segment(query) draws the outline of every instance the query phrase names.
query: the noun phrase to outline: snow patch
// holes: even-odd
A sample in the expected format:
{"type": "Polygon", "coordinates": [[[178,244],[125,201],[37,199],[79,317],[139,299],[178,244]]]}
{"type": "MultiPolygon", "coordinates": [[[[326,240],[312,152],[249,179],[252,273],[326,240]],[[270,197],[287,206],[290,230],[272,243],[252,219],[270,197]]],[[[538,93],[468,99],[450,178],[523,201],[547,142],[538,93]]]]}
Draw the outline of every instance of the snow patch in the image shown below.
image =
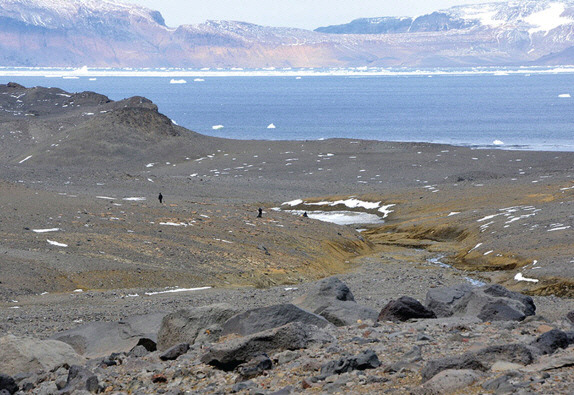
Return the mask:
{"type": "Polygon", "coordinates": [[[63,243],[61,243],[54,241],[48,239],[47,242],[51,245],[57,246],[60,247],[68,247],[68,245],[63,243]]]}

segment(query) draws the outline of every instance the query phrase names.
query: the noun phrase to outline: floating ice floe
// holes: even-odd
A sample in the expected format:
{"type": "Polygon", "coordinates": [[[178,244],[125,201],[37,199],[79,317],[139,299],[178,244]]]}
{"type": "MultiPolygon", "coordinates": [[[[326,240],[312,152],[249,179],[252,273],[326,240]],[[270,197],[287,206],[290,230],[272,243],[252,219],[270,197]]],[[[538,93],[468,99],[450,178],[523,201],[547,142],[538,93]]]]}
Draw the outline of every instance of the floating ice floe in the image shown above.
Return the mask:
{"type": "Polygon", "coordinates": [[[219,130],[224,128],[224,126],[222,125],[216,125],[212,126],[212,129],[215,130],[219,130]]]}
{"type": "Polygon", "coordinates": [[[496,139],[498,140],[494,140],[492,143],[493,145],[500,146],[504,145],[504,142],[500,140],[496,139]]]}
{"type": "Polygon", "coordinates": [[[272,123],[268,125],[267,128],[268,129],[274,129],[277,127],[272,123]]]}
{"type": "Polygon", "coordinates": [[[196,78],[195,77],[194,82],[203,82],[206,80],[202,78],[196,78]]]}
{"type": "Polygon", "coordinates": [[[54,232],[62,230],[59,228],[50,228],[48,229],[32,229],[33,232],[37,233],[41,233],[54,232]]]}
{"type": "Polygon", "coordinates": [[[47,242],[51,245],[57,246],[60,247],[68,247],[68,245],[63,243],[61,243],[54,241],[48,239],[47,242]]]}
{"type": "Polygon", "coordinates": [[[171,79],[170,82],[170,84],[186,84],[187,82],[186,80],[182,79],[171,79]]]}
{"type": "Polygon", "coordinates": [[[529,282],[536,283],[540,281],[537,279],[531,278],[527,278],[522,275],[520,272],[515,275],[514,280],[519,281],[529,282]]]}
{"type": "Polygon", "coordinates": [[[558,97],[561,98],[569,98],[572,96],[568,93],[563,93],[565,94],[559,94],[558,97]]]}
{"type": "Polygon", "coordinates": [[[171,289],[164,291],[150,292],[146,292],[145,295],[151,296],[161,294],[172,293],[187,292],[205,290],[212,288],[208,286],[209,287],[189,288],[179,288],[171,289]]]}

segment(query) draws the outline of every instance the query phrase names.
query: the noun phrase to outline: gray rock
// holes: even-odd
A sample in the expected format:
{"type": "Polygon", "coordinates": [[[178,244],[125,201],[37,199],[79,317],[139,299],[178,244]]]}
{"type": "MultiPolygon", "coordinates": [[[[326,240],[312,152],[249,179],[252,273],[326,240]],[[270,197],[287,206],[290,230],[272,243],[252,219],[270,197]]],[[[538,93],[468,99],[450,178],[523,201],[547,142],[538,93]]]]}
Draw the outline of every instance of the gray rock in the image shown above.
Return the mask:
{"type": "Polygon", "coordinates": [[[34,372],[40,370],[50,371],[64,364],[82,364],[86,361],[82,356],[78,355],[70,345],[56,340],[42,340],[31,338],[18,338],[12,335],[6,335],[0,339],[0,371],[5,374],[12,375],[23,372],[34,372]]]}
{"type": "Polygon", "coordinates": [[[333,339],[328,335],[315,326],[304,325],[298,322],[294,322],[283,326],[240,338],[232,339],[223,343],[214,344],[201,358],[201,362],[211,365],[223,370],[229,371],[234,369],[239,365],[246,362],[255,356],[262,353],[269,354],[275,352],[286,350],[294,350],[305,348],[314,343],[332,341],[333,339]]]}
{"type": "Polygon", "coordinates": [[[232,388],[231,393],[235,393],[252,389],[256,389],[257,387],[257,383],[256,385],[253,381],[249,380],[250,381],[244,381],[234,384],[232,388]]]}
{"type": "Polygon", "coordinates": [[[223,324],[230,318],[240,311],[227,304],[215,304],[208,306],[200,307],[186,310],[182,310],[169,314],[164,317],[159,330],[157,345],[159,350],[165,350],[174,345],[181,343],[187,343],[191,344],[216,341],[220,336],[223,324]]]}
{"type": "Polygon", "coordinates": [[[367,350],[356,356],[352,357],[343,357],[338,360],[329,362],[321,367],[321,373],[320,377],[323,378],[336,374],[340,374],[350,372],[356,370],[360,370],[373,369],[379,367],[381,364],[375,352],[371,350],[367,350]]]}
{"type": "Polygon", "coordinates": [[[378,314],[375,310],[357,304],[352,293],[346,284],[335,277],[330,277],[317,282],[309,292],[293,301],[294,304],[306,310],[322,316],[330,322],[337,326],[342,326],[351,325],[360,320],[367,320],[376,321],[378,314]]]}
{"type": "Polygon", "coordinates": [[[243,380],[248,380],[252,378],[256,377],[261,374],[266,370],[270,370],[273,366],[271,359],[265,354],[260,354],[249,361],[245,363],[238,366],[237,371],[240,375],[243,380]]]}
{"type": "Polygon", "coordinates": [[[535,306],[533,300],[528,296],[518,293],[510,291],[499,285],[491,285],[487,287],[473,287],[467,284],[456,285],[458,286],[431,289],[427,294],[425,303],[429,309],[433,311],[438,317],[461,316],[473,316],[481,318],[483,321],[514,320],[520,321],[527,317],[535,314],[535,306]]]}
{"type": "Polygon", "coordinates": [[[160,355],[160,359],[164,361],[177,359],[180,356],[188,352],[191,346],[187,343],[180,343],[180,344],[173,346],[160,355]]]}
{"type": "Polygon", "coordinates": [[[469,369],[473,370],[486,371],[497,361],[504,361],[526,365],[531,364],[534,360],[533,351],[531,348],[521,344],[508,344],[506,345],[499,345],[487,347],[473,352],[468,352],[462,355],[443,358],[429,361],[423,368],[421,374],[424,382],[428,380],[440,372],[449,369],[469,369]]]}
{"type": "Polygon", "coordinates": [[[118,322],[97,322],[91,323],[66,331],[56,334],[51,338],[67,343],[73,347],[76,352],[88,358],[94,358],[103,357],[115,352],[128,352],[141,342],[142,339],[148,339],[148,341],[155,343],[157,339],[157,335],[163,318],[166,314],[161,313],[157,314],[143,315],[130,317],[118,322]]]}
{"type": "Polygon", "coordinates": [[[223,328],[222,335],[227,335],[233,333],[243,336],[249,335],[266,330],[279,327],[287,324],[291,322],[299,322],[320,327],[331,325],[326,319],[316,314],[311,313],[292,304],[282,304],[250,310],[232,317],[223,324],[223,328]]]}
{"type": "Polygon", "coordinates": [[[78,391],[87,391],[91,393],[96,393],[99,389],[99,381],[97,376],[90,371],[84,367],[74,365],[70,367],[67,381],[66,385],[60,392],[61,395],[69,395],[78,393],[78,391]]]}
{"type": "Polygon", "coordinates": [[[458,391],[474,384],[481,376],[480,374],[473,370],[466,369],[454,370],[451,369],[440,372],[413,392],[414,395],[439,394],[452,393],[458,391]]]}
{"type": "Polygon", "coordinates": [[[5,374],[0,374],[0,389],[1,391],[5,391],[10,394],[13,394],[19,390],[19,388],[14,379],[14,378],[5,374]]]}
{"type": "Polygon", "coordinates": [[[403,296],[396,300],[393,300],[383,307],[378,317],[378,321],[384,321],[403,322],[412,319],[417,319],[421,318],[423,319],[436,318],[435,313],[423,306],[420,302],[413,298],[407,296],[403,296]]]}
{"type": "Polygon", "coordinates": [[[561,347],[563,349],[568,347],[570,343],[567,333],[557,329],[553,329],[539,336],[536,340],[531,343],[531,345],[537,348],[543,354],[552,354],[561,347]]]}
{"type": "Polygon", "coordinates": [[[498,394],[502,394],[511,393],[515,390],[516,386],[512,382],[518,375],[518,373],[509,373],[502,376],[492,379],[486,381],[481,385],[485,390],[492,391],[498,394]]]}

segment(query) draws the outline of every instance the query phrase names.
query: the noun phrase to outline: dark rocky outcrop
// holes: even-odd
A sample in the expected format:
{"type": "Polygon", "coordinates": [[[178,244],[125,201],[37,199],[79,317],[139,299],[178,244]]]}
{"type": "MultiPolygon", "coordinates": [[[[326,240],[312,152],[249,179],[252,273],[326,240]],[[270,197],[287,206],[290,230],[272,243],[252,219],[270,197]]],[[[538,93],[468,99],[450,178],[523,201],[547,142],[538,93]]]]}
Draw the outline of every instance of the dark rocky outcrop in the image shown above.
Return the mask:
{"type": "Polygon", "coordinates": [[[306,310],[310,311],[323,317],[336,326],[344,326],[353,324],[360,320],[367,320],[376,321],[378,315],[375,310],[357,304],[352,293],[346,284],[335,277],[331,277],[319,281],[309,292],[293,301],[294,304],[306,310]]]}
{"type": "Polygon", "coordinates": [[[378,317],[378,321],[386,321],[403,322],[412,319],[423,319],[436,318],[435,313],[423,306],[420,302],[413,298],[407,296],[403,296],[398,299],[390,301],[387,305],[383,307],[378,317]]]}

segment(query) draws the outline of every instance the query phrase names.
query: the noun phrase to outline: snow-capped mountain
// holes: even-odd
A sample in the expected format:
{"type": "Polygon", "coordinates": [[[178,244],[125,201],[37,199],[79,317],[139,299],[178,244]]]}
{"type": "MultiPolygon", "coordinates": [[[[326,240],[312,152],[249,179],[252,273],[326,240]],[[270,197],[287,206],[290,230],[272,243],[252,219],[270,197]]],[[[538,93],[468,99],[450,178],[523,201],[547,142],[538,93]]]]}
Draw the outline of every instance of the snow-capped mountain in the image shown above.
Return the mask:
{"type": "Polygon", "coordinates": [[[574,64],[574,0],[518,1],[455,7],[416,17],[387,17],[359,19],[343,25],[320,28],[315,31],[290,28],[275,28],[234,21],[208,21],[202,24],[168,27],[159,12],[113,0],[0,0],[0,64],[7,66],[87,66],[137,67],[333,67],[356,66],[451,66],[549,64],[574,64]]]}

